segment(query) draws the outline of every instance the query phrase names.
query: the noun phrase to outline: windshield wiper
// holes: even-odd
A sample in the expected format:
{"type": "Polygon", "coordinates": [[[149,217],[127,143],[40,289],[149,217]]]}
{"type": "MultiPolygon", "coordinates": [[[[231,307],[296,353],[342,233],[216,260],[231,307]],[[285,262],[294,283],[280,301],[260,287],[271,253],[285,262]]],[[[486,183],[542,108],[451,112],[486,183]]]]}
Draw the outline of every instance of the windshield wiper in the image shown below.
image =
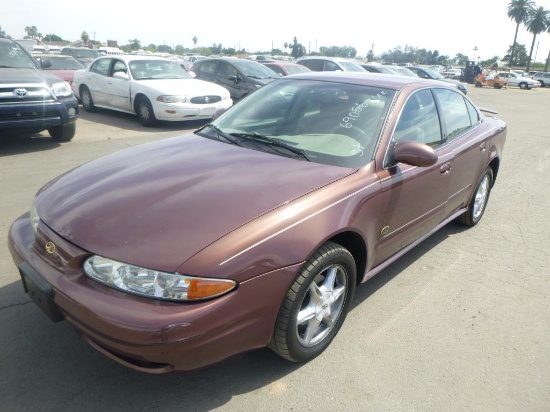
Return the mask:
{"type": "Polygon", "coordinates": [[[273,146],[283,148],[291,152],[308,161],[310,160],[305,151],[296,148],[290,145],[279,140],[274,139],[268,136],[260,134],[256,132],[250,133],[230,133],[231,136],[239,137],[249,139],[273,146]]]}
{"type": "Polygon", "coordinates": [[[210,123],[206,125],[203,127],[208,127],[214,131],[217,135],[217,136],[222,138],[226,141],[232,144],[243,147],[242,146],[242,144],[236,138],[231,135],[224,132],[216,126],[210,123]]]}

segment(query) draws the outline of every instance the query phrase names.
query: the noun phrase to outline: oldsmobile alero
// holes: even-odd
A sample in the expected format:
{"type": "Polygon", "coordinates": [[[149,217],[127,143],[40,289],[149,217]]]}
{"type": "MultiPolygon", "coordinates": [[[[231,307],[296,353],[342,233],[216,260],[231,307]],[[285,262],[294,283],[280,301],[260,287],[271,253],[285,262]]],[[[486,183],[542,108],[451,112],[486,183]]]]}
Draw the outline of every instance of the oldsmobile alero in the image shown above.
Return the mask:
{"type": "Polygon", "coordinates": [[[94,348],[122,364],[141,371],[155,373],[202,368],[239,353],[267,346],[289,361],[308,361],[326,349],[343,324],[357,286],[382,270],[427,237],[453,220],[472,227],[481,220],[498,173],[506,134],[506,123],[484,113],[452,85],[427,80],[374,74],[333,72],[292,75],[266,85],[197,131],[120,151],[83,165],[51,181],[38,192],[31,209],[11,225],[9,247],[27,293],[53,321],[67,319],[94,348]]]}

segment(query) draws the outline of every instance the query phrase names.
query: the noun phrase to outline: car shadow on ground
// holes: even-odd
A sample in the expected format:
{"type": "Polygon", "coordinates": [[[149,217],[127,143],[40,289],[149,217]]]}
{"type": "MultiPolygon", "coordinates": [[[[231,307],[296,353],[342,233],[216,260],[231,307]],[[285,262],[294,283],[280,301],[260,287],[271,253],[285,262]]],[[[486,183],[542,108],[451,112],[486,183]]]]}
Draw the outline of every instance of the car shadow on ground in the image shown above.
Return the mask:
{"type": "Polygon", "coordinates": [[[201,120],[173,121],[162,121],[155,127],[147,127],[143,126],[137,116],[133,114],[98,108],[96,112],[91,113],[84,110],[80,106],[79,117],[80,119],[92,122],[100,123],[111,126],[133,131],[157,133],[167,131],[187,130],[191,129],[195,130],[211,121],[211,119],[201,120]]]}
{"type": "MultiPolygon", "coordinates": [[[[0,288],[0,343],[2,350],[0,361],[0,385],[3,389],[0,404],[0,410],[111,410],[182,410],[207,411],[224,406],[237,396],[261,389],[269,392],[278,390],[277,381],[292,373],[303,366],[282,359],[268,349],[261,349],[247,353],[200,371],[165,375],[150,375],[133,371],[108,359],[86,344],[67,322],[52,323],[29,298],[24,292],[20,280],[0,288]]],[[[415,261],[449,236],[465,229],[460,225],[450,224],[425,241],[368,282],[358,288],[354,302],[354,308],[375,293],[415,261]]]]}
{"type": "Polygon", "coordinates": [[[62,144],[52,140],[47,131],[42,133],[32,134],[9,134],[0,136],[0,157],[32,152],[39,152],[54,149],[60,146],[62,144]]]}

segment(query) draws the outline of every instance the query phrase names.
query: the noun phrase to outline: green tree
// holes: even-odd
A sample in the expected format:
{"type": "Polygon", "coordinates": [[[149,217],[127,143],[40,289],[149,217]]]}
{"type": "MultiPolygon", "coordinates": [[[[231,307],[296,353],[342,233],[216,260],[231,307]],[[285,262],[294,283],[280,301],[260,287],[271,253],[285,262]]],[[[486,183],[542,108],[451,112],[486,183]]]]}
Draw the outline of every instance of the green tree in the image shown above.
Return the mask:
{"type": "Polygon", "coordinates": [[[180,44],[179,44],[175,46],[175,54],[179,55],[183,55],[185,52],[185,51],[184,47],[180,44]]]}
{"type": "Polygon", "coordinates": [[[528,17],[526,21],[526,27],[529,32],[533,34],[533,38],[531,46],[526,70],[529,71],[530,67],[531,60],[536,38],[537,35],[548,30],[550,26],[550,12],[542,7],[538,7],[530,12],[528,17]]]}
{"type": "Polygon", "coordinates": [[[300,58],[306,54],[306,48],[298,42],[296,37],[294,37],[293,41],[290,47],[291,49],[291,56],[296,59],[300,58]]]}
{"type": "Polygon", "coordinates": [[[515,51],[513,60],[510,56],[511,56],[512,46],[510,46],[506,55],[501,60],[509,62],[510,67],[515,66],[526,66],[528,58],[526,46],[521,44],[515,44],[515,51]]]}
{"type": "Polygon", "coordinates": [[[529,13],[534,9],[535,5],[534,1],[530,0],[512,0],[507,7],[507,13],[508,17],[516,23],[516,28],[513,42],[509,60],[510,67],[514,58],[517,36],[520,25],[526,23],[529,13]]]}
{"type": "Polygon", "coordinates": [[[1,29],[1,25],[0,27],[0,38],[11,38],[5,34],[7,33],[1,29]]]}
{"type": "Polygon", "coordinates": [[[196,43],[197,45],[198,40],[197,36],[193,36],[192,40],[194,45],[194,48],[196,48],[196,43]]]}
{"type": "Polygon", "coordinates": [[[81,34],[81,39],[84,44],[88,44],[90,38],[87,32],[85,31],[84,30],[81,34]]]}
{"type": "Polygon", "coordinates": [[[130,50],[137,50],[141,49],[141,44],[140,40],[136,39],[132,39],[130,40],[129,40],[127,45],[130,50]]]}
{"type": "Polygon", "coordinates": [[[26,32],[28,37],[34,39],[43,37],[42,36],[40,32],[39,34],[37,27],[35,26],[26,26],[25,28],[25,32],[26,32]]]}
{"type": "Polygon", "coordinates": [[[44,36],[43,39],[45,41],[52,42],[50,41],[60,42],[64,40],[59,36],[54,34],[53,34],[48,34],[44,36]]]}

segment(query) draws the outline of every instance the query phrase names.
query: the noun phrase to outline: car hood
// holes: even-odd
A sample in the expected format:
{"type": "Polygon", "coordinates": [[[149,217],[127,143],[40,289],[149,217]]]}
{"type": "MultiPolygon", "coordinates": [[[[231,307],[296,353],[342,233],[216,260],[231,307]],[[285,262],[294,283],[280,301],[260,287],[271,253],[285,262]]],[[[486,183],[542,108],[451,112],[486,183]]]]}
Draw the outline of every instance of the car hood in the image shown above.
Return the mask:
{"type": "Polygon", "coordinates": [[[83,165],[59,177],[48,184],[36,195],[36,206],[41,220],[61,236],[87,251],[117,260],[149,268],[172,272],[188,259],[223,236],[258,217],[305,194],[352,173],[356,170],[330,166],[275,155],[235,146],[188,134],[121,151],[83,165]]]}
{"type": "Polygon", "coordinates": [[[214,94],[219,95],[223,93],[229,95],[226,89],[213,83],[196,79],[156,79],[152,80],[138,80],[133,82],[136,87],[144,87],[159,93],[169,95],[197,95],[214,94]]]}
{"type": "Polygon", "coordinates": [[[6,84],[37,83],[47,83],[51,84],[61,81],[58,77],[52,74],[42,70],[34,69],[12,68],[0,68],[0,84],[6,84]]]}

